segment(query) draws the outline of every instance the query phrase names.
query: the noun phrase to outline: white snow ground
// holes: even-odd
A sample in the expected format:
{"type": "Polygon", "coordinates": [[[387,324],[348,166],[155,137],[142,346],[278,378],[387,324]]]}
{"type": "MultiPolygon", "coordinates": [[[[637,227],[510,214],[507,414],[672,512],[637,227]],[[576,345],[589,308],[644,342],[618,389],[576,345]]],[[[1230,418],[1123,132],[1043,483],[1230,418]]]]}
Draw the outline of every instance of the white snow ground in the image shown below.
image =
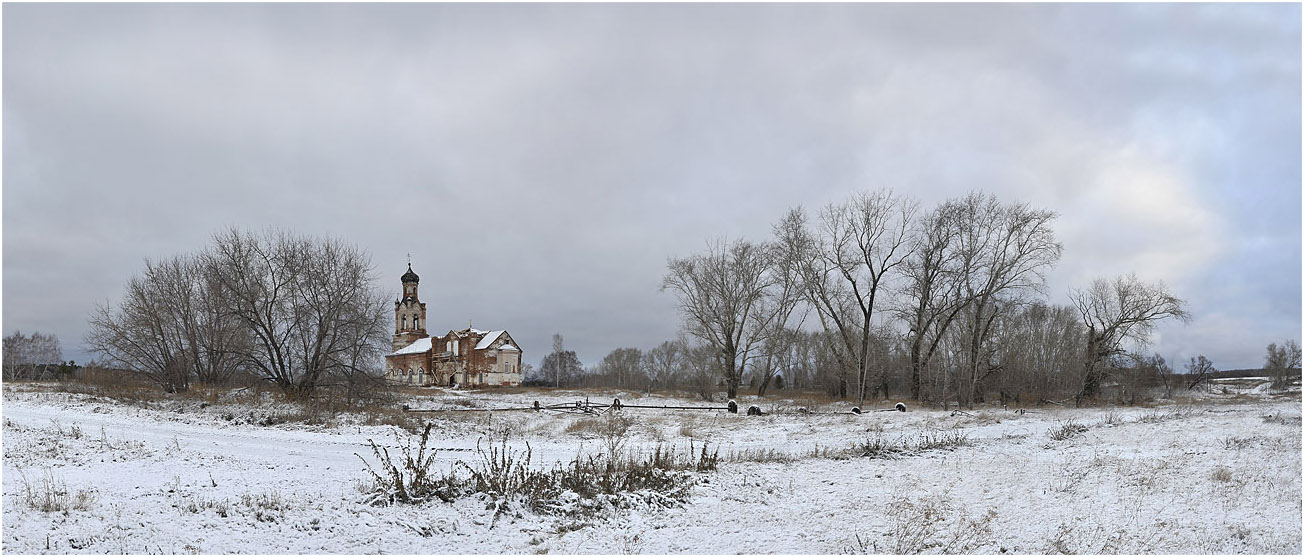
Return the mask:
{"type": "MultiPolygon", "coordinates": [[[[470,498],[446,505],[367,507],[357,486],[366,476],[356,452],[371,459],[367,439],[393,447],[400,429],[345,418],[329,426],[255,425],[275,404],[253,408],[180,400],[145,408],[91,396],[4,385],[3,409],[3,553],[841,553],[1301,553],[1301,410],[1298,392],[1284,397],[1250,387],[1187,405],[1106,409],[1039,408],[1023,414],[993,408],[955,415],[939,410],[747,417],[719,412],[624,410],[635,421],[627,435],[633,447],[711,442],[725,460],[716,472],[705,473],[682,508],[628,508],[593,521],[518,512],[495,521],[485,501],[470,498]],[[816,449],[840,450],[870,439],[917,439],[920,433],[967,436],[970,445],[891,458],[825,458],[812,456],[816,449]],[[44,513],[29,502],[47,490],[90,499],[83,509],[44,513]],[[1069,423],[1086,430],[1063,440],[1051,437],[1069,423]]],[[[437,424],[440,466],[476,459],[471,449],[485,436],[508,434],[510,446],[523,448],[528,441],[539,466],[600,450],[602,441],[574,423],[592,418],[570,414],[502,412],[422,415],[437,424]]],[[[577,400],[585,393],[526,394],[433,392],[430,397],[408,402],[413,408],[492,408],[577,400]]],[[[625,403],[701,405],[694,401],[622,395],[625,403]]],[[[771,410],[789,409],[801,402],[739,400],[771,410]]],[[[846,405],[825,405],[818,411],[845,411],[846,405]]]]}

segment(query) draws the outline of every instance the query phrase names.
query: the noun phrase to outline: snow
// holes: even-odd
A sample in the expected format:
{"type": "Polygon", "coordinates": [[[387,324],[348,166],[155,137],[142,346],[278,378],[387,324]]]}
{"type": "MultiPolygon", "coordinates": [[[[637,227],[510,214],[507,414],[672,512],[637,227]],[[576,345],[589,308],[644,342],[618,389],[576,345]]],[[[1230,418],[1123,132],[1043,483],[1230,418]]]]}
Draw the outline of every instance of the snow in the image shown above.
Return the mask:
{"type": "Polygon", "coordinates": [[[504,351],[521,351],[516,347],[509,343],[500,346],[499,350],[504,351]]]}
{"type": "MultiPolygon", "coordinates": [[[[372,462],[369,439],[393,450],[408,433],[355,416],[343,416],[329,425],[257,425],[267,416],[295,410],[274,402],[240,404],[183,399],[140,405],[5,384],[3,406],[3,553],[701,553],[951,552],[956,553],[1299,553],[1301,548],[1301,416],[1299,394],[1212,394],[1191,405],[1170,403],[1150,408],[1030,408],[1026,415],[991,407],[958,413],[916,407],[897,413],[887,401],[854,416],[846,403],[739,396],[740,405],[760,405],[764,417],[711,411],[623,410],[633,421],[627,437],[634,448],[709,442],[723,459],[717,472],[702,474],[687,504],[673,509],[632,507],[589,522],[517,511],[496,521],[483,499],[418,506],[367,507],[356,485],[366,477],[360,454],[372,462]],[[969,445],[884,458],[815,456],[815,450],[841,450],[874,438],[892,441],[939,433],[966,435],[969,445]],[[95,496],[87,509],[46,513],[25,502],[26,485],[39,486],[43,478],[95,496]],[[1057,442],[1048,434],[1072,422],[1087,431],[1057,442]],[[812,415],[797,415],[798,406],[816,410],[812,415]]],[[[604,440],[575,424],[595,418],[572,414],[522,411],[418,414],[436,424],[437,468],[474,460],[476,442],[507,435],[515,448],[529,443],[538,467],[601,451],[604,440]]],[[[418,408],[505,408],[581,401],[706,406],[700,401],[617,391],[428,391],[402,403],[418,408]]]]}
{"type": "Polygon", "coordinates": [[[390,354],[392,356],[408,354],[413,354],[426,352],[430,350],[432,345],[432,341],[431,337],[424,337],[415,341],[411,344],[390,354]]]}
{"type": "Polygon", "coordinates": [[[494,331],[484,332],[485,336],[479,341],[475,347],[476,350],[481,350],[488,349],[493,342],[499,338],[506,331],[498,330],[494,331]]]}

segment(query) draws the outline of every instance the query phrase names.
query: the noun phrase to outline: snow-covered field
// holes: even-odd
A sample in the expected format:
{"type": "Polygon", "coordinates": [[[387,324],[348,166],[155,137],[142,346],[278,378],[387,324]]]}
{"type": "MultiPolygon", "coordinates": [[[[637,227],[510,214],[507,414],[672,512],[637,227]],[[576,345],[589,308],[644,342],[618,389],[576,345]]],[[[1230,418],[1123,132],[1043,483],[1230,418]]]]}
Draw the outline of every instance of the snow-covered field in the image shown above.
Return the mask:
{"type": "MultiPolygon", "coordinates": [[[[1109,409],[1035,408],[1024,414],[995,408],[958,413],[923,409],[850,415],[842,404],[817,405],[809,416],[793,412],[803,401],[753,401],[771,414],[760,416],[707,412],[625,409],[634,422],[624,437],[634,450],[709,442],[722,458],[718,470],[700,474],[687,503],[673,508],[637,505],[592,517],[537,515],[521,507],[497,520],[483,497],[422,505],[368,506],[359,488],[368,477],[358,453],[374,463],[367,440],[394,448],[411,438],[406,430],[347,415],[327,425],[258,425],[283,408],[269,402],[253,407],[185,399],[141,406],[21,385],[3,386],[3,553],[940,553],[1301,553],[1301,408],[1298,391],[1285,397],[1243,384],[1191,404],[1109,409]],[[917,443],[921,439],[964,439],[960,445],[871,458],[851,448],[871,441],[888,446],[917,443]],[[52,501],[65,511],[36,508],[52,501]]],[[[507,438],[509,446],[532,449],[536,467],[603,450],[604,440],[588,422],[598,419],[568,412],[419,413],[435,424],[438,468],[476,459],[476,441],[507,438]]],[[[407,403],[414,408],[496,408],[617,397],[630,404],[701,405],[695,401],[640,396],[629,393],[435,392],[407,403]]]]}

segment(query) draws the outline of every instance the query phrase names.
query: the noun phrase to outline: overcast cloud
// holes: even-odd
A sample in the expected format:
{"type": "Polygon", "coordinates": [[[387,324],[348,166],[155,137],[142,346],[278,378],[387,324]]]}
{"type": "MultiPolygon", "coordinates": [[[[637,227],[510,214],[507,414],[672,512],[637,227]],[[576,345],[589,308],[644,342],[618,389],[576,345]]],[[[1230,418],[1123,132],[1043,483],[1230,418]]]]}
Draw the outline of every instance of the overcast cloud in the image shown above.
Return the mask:
{"type": "Polygon", "coordinates": [[[864,188],[892,187],[929,205],[978,189],[1059,212],[1055,229],[1066,250],[1047,287],[1051,303],[1068,303],[1067,290],[1099,276],[1135,271],[1146,280],[1164,280],[1190,304],[1192,323],[1164,325],[1153,347],[1176,365],[1202,353],[1223,369],[1260,366],[1267,343],[1301,336],[1301,73],[1300,5],[361,5],[261,4],[209,5],[6,4],[3,8],[3,329],[56,333],[68,358],[89,359],[81,345],[88,314],[98,302],[114,301],[144,260],[201,249],[218,229],[277,227],[344,238],[371,251],[384,287],[397,297],[408,252],[419,275],[433,333],[467,326],[509,329],[536,366],[557,331],[588,365],[618,346],[649,348],[678,333],[673,295],[658,291],[667,258],[701,251],[713,237],[766,239],[772,223],[794,204],[817,208],[864,188]]]}

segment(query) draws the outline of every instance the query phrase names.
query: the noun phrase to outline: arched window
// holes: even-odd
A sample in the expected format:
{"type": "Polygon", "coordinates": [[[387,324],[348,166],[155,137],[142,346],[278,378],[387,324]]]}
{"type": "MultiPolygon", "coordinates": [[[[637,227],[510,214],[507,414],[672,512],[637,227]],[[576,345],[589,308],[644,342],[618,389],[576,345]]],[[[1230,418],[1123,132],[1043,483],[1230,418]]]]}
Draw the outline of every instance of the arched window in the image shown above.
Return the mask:
{"type": "Polygon", "coordinates": [[[413,317],[413,329],[418,329],[420,328],[419,321],[419,317],[415,315],[413,317]]]}
{"type": "Polygon", "coordinates": [[[405,330],[407,329],[407,316],[405,315],[403,316],[402,317],[402,326],[401,328],[405,330]]]}

